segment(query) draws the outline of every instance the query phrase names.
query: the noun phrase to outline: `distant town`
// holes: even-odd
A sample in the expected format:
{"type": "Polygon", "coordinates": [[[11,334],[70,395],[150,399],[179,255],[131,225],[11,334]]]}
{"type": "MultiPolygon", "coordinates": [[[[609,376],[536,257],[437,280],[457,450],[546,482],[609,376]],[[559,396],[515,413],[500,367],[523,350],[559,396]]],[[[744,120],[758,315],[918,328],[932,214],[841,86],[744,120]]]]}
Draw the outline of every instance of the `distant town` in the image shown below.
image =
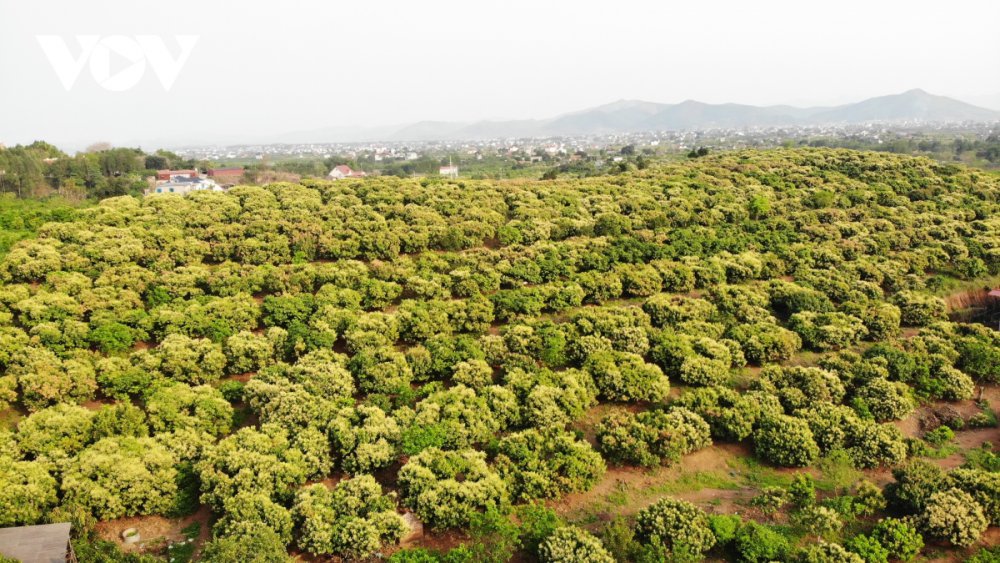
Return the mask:
{"type": "Polygon", "coordinates": [[[222,146],[183,146],[170,151],[162,149],[149,153],[140,148],[114,147],[108,143],[95,143],[73,156],[44,141],[0,149],[0,193],[40,197],[52,192],[69,199],[113,197],[117,195],[184,194],[194,191],[222,191],[239,184],[295,183],[307,178],[353,180],[381,176],[484,180],[582,178],[644,169],[656,162],[681,161],[730,150],[805,147],[843,148],[923,156],[944,162],[990,169],[1000,169],[1000,124],[993,122],[921,122],[896,121],[861,124],[723,128],[695,130],[464,140],[249,144],[222,146]]]}
{"type": "Polygon", "coordinates": [[[188,146],[176,148],[174,152],[186,159],[216,163],[222,166],[242,166],[304,172],[306,163],[323,162],[349,164],[347,170],[331,166],[321,175],[318,168],[304,175],[317,176],[326,175],[333,179],[371,175],[439,175],[452,177],[497,178],[531,175],[542,169],[565,167],[568,172],[576,165],[588,163],[597,170],[621,162],[630,154],[653,156],[685,155],[700,148],[717,151],[788,146],[831,146],[901,153],[922,153],[941,160],[964,161],[986,167],[1000,165],[1000,155],[982,148],[999,142],[1000,126],[987,123],[896,123],[858,125],[773,127],[644,132],[540,138],[502,138],[454,141],[413,141],[249,144],[220,146],[188,146]]]}

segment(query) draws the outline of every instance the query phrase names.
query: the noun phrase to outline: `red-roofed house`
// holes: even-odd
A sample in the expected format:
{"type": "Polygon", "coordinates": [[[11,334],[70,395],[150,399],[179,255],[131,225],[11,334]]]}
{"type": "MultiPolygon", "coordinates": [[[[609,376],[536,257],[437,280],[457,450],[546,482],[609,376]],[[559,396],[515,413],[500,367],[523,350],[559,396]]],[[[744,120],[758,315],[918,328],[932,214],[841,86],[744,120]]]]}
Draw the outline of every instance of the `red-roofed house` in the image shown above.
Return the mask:
{"type": "Polygon", "coordinates": [[[226,186],[232,186],[237,184],[242,181],[244,171],[242,167],[231,167],[227,168],[208,169],[207,173],[208,177],[216,181],[219,185],[226,186]]]}
{"type": "Polygon", "coordinates": [[[198,170],[157,170],[157,181],[168,181],[177,177],[198,178],[198,170]]]}
{"type": "Polygon", "coordinates": [[[365,172],[352,170],[348,165],[338,165],[332,169],[328,175],[328,179],[337,180],[345,178],[360,178],[368,176],[365,172]]]}

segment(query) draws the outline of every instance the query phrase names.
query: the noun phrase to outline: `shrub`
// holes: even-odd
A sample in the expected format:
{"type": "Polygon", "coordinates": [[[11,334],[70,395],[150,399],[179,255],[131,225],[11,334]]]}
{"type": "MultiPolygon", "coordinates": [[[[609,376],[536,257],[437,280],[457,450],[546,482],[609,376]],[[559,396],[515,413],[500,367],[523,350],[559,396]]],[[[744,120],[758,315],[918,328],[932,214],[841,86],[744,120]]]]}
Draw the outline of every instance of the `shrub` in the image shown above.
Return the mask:
{"type": "Polygon", "coordinates": [[[613,563],[615,560],[605,548],[599,539],[586,531],[574,526],[568,526],[557,529],[542,542],[539,547],[539,560],[545,563],[613,563]]]}
{"type": "Polygon", "coordinates": [[[667,498],[661,500],[639,512],[636,521],[636,530],[638,535],[648,540],[656,539],[670,550],[682,549],[694,556],[705,553],[713,547],[716,540],[708,518],[702,510],[688,502],[667,498]]]}
{"type": "Polygon", "coordinates": [[[483,360],[473,359],[455,364],[453,375],[453,381],[467,386],[474,389],[479,390],[493,383],[493,368],[483,360]]]}
{"type": "Polygon", "coordinates": [[[959,353],[959,357],[955,366],[965,373],[983,382],[1000,383],[1000,343],[995,335],[989,334],[975,336],[962,337],[956,344],[956,348],[959,353]]]}
{"type": "Polygon", "coordinates": [[[217,537],[205,544],[200,560],[209,563],[227,563],[235,561],[250,563],[285,563],[289,561],[286,547],[277,532],[269,528],[261,526],[250,526],[240,528],[237,534],[217,537]]]}
{"type": "Polygon", "coordinates": [[[946,485],[959,489],[972,496],[982,507],[985,515],[992,525],[1000,525],[1000,473],[974,469],[959,469],[951,470],[947,476],[946,485]]]}
{"type": "Polygon", "coordinates": [[[807,506],[800,511],[796,516],[798,523],[811,533],[818,536],[825,537],[837,532],[843,527],[843,523],[836,511],[830,508],[823,506],[807,506]]]}
{"type": "Polygon", "coordinates": [[[766,515],[774,514],[783,508],[790,500],[790,496],[788,492],[785,488],[776,486],[769,486],[761,489],[760,493],[751,499],[751,504],[759,509],[766,515]]]}
{"type": "Polygon", "coordinates": [[[228,433],[233,423],[233,408],[218,389],[207,385],[192,387],[182,383],[175,383],[158,388],[147,401],[147,409],[151,426],[158,432],[170,432],[182,429],[193,429],[218,436],[228,433]]]}
{"type": "Polygon", "coordinates": [[[391,563],[440,563],[443,558],[424,548],[406,548],[395,552],[387,559],[391,563]]]}
{"type": "Polygon", "coordinates": [[[682,382],[689,385],[718,385],[725,382],[729,375],[729,367],[726,363],[713,359],[702,356],[692,356],[685,359],[680,366],[679,377],[682,382]]]}
{"type": "Polygon", "coordinates": [[[619,276],[615,274],[607,272],[584,272],[577,275],[576,281],[583,289],[586,295],[585,302],[600,304],[613,299],[621,297],[623,290],[622,282],[619,276]]]}
{"type": "Polygon", "coordinates": [[[965,563],[997,563],[1000,559],[1000,547],[993,547],[991,548],[983,548],[967,559],[965,563]]]}
{"type": "Polygon", "coordinates": [[[797,560],[800,563],[866,563],[864,559],[857,554],[849,551],[839,544],[822,542],[815,545],[808,546],[799,553],[797,560]]]}
{"type": "Polygon", "coordinates": [[[189,384],[200,384],[213,382],[222,377],[227,360],[220,346],[207,339],[194,339],[178,334],[172,334],[165,337],[158,347],[153,349],[149,358],[155,361],[155,368],[166,377],[189,384]]]}
{"type": "Polygon", "coordinates": [[[507,513],[499,511],[495,508],[489,508],[481,513],[473,513],[469,525],[469,534],[472,540],[468,547],[471,556],[470,560],[492,563],[504,563],[510,560],[520,545],[519,532],[517,525],[510,519],[507,513]]]}
{"type": "Polygon", "coordinates": [[[889,504],[894,510],[908,514],[914,514],[923,511],[930,496],[942,489],[945,483],[945,476],[941,469],[925,461],[917,460],[893,470],[894,482],[887,485],[884,492],[889,504]]]}
{"type": "Polygon", "coordinates": [[[149,438],[116,437],[103,439],[86,449],[68,464],[63,475],[62,486],[65,503],[86,509],[100,520],[109,520],[123,517],[166,513],[173,505],[178,491],[177,476],[177,459],[163,446],[149,438]]]}
{"type": "Polygon", "coordinates": [[[709,515],[710,525],[715,536],[717,545],[727,547],[734,541],[739,530],[742,525],[742,519],[736,514],[709,515]]]}
{"type": "Polygon", "coordinates": [[[428,448],[408,460],[398,473],[398,480],[402,493],[404,504],[414,510],[422,520],[437,528],[457,527],[467,525],[473,513],[490,508],[499,508],[507,504],[508,497],[504,481],[487,466],[484,453],[473,450],[445,451],[435,448],[428,448]]]}
{"type": "Polygon", "coordinates": [[[401,429],[396,419],[388,415],[377,406],[358,405],[341,409],[329,425],[328,432],[333,451],[337,456],[344,471],[352,475],[369,472],[385,467],[396,459],[397,446],[402,436],[401,429]]]}
{"type": "Polygon", "coordinates": [[[798,366],[782,367],[776,365],[767,367],[761,371],[760,379],[753,384],[765,391],[772,392],[778,395],[786,409],[790,411],[801,408],[806,408],[824,402],[839,404],[845,395],[845,388],[839,377],[831,371],[815,367],[802,367],[798,366]]]}
{"type": "Polygon", "coordinates": [[[408,455],[414,455],[419,453],[428,448],[443,448],[448,441],[448,432],[446,427],[441,424],[437,424],[423,425],[415,424],[408,427],[402,432],[401,437],[400,449],[403,454],[408,455]]]}
{"type": "Polygon", "coordinates": [[[367,393],[397,393],[401,390],[408,387],[412,378],[412,371],[403,354],[389,347],[372,347],[359,350],[348,362],[348,367],[357,380],[361,391],[367,393]]]}
{"type": "Polygon", "coordinates": [[[96,412],[93,419],[94,440],[107,437],[124,436],[142,437],[149,435],[149,428],[147,424],[145,413],[139,408],[129,403],[117,403],[113,405],[106,405],[96,412]]]}
{"type": "Polygon", "coordinates": [[[67,404],[59,404],[33,413],[18,423],[17,439],[19,448],[25,453],[35,456],[44,456],[57,459],[73,455],[81,450],[92,440],[94,432],[93,427],[94,413],[86,408],[67,404]]]}
{"type": "Polygon", "coordinates": [[[750,563],[767,563],[771,561],[782,561],[790,549],[789,542],[785,537],[766,526],[751,521],[744,524],[737,533],[735,541],[735,548],[741,560],[750,563]]]}
{"type": "Polygon", "coordinates": [[[883,341],[896,336],[899,333],[901,321],[901,310],[896,306],[890,303],[876,303],[865,309],[860,312],[860,316],[868,333],[869,340],[877,342],[883,341]]]}
{"type": "Polygon", "coordinates": [[[910,396],[909,388],[903,382],[891,382],[884,378],[875,378],[866,383],[855,392],[856,399],[862,401],[876,421],[881,422],[904,419],[913,410],[914,404],[910,396]]]}
{"type": "Polygon", "coordinates": [[[226,372],[230,374],[240,374],[258,371],[262,368],[274,362],[275,356],[274,346],[265,335],[258,335],[248,331],[242,331],[226,339],[222,349],[227,359],[226,372]]]}
{"type": "Polygon", "coordinates": [[[756,453],[763,459],[776,465],[792,467],[800,467],[810,465],[819,455],[819,450],[808,424],[804,420],[785,415],[779,415],[765,419],[753,436],[756,453]]]}
{"type": "Polygon", "coordinates": [[[975,390],[974,382],[968,375],[953,367],[942,365],[932,370],[931,374],[923,381],[918,381],[917,385],[924,388],[925,392],[931,396],[947,400],[963,400],[972,398],[975,390]]]}
{"type": "Polygon", "coordinates": [[[393,497],[383,494],[381,486],[371,475],[362,475],[338,483],[332,490],[320,483],[302,489],[297,493],[293,512],[302,530],[298,543],[306,551],[315,555],[333,554],[346,555],[352,558],[368,558],[387,545],[397,543],[408,529],[406,523],[396,511],[393,497]]]}
{"type": "MultiPolygon", "coordinates": [[[[479,393],[472,389],[460,384],[448,389],[432,393],[416,405],[414,424],[425,427],[439,426],[445,429],[445,445],[455,448],[462,448],[478,443],[485,443],[511,422],[497,409],[491,408],[489,398],[492,388],[488,388],[479,393]]],[[[516,398],[508,397],[513,400],[516,410],[516,398]]]]}
{"type": "Polygon", "coordinates": [[[684,408],[675,408],[669,411],[647,411],[637,415],[630,413],[614,413],[606,417],[597,427],[597,441],[599,450],[611,460],[649,467],[678,461],[681,456],[711,445],[710,427],[698,415],[684,408]]]}
{"type": "Polygon", "coordinates": [[[544,435],[535,430],[526,430],[503,437],[497,447],[498,453],[494,462],[495,469],[507,483],[512,500],[524,500],[554,498],[566,493],[589,490],[605,473],[605,463],[599,454],[593,450],[588,442],[576,439],[571,435],[564,433],[544,435]]]}
{"type": "Polygon", "coordinates": [[[939,447],[953,440],[955,436],[954,431],[950,428],[943,425],[925,433],[924,440],[933,445],[939,447]]]}
{"type": "Polygon", "coordinates": [[[905,561],[910,561],[920,552],[924,545],[923,537],[915,527],[903,520],[892,518],[885,518],[878,522],[871,533],[871,537],[887,550],[890,558],[905,561]]]}
{"type": "Polygon", "coordinates": [[[791,502],[796,506],[800,508],[811,506],[816,503],[816,497],[815,484],[813,478],[807,473],[797,473],[794,477],[788,489],[791,502]]]}
{"type": "Polygon", "coordinates": [[[665,294],[658,294],[647,299],[642,306],[644,311],[648,314],[653,325],[659,327],[674,325],[687,321],[700,321],[709,320],[717,311],[715,305],[704,299],[665,294]]]}
{"type": "Polygon", "coordinates": [[[520,524],[522,546],[530,553],[537,553],[540,543],[557,529],[564,524],[554,510],[539,502],[532,502],[517,507],[515,511],[520,524]]]}
{"type": "Polygon", "coordinates": [[[797,333],[768,322],[757,322],[750,324],[738,323],[729,330],[728,337],[738,342],[743,350],[747,361],[757,364],[787,360],[802,347],[802,341],[797,333]]]}
{"type": "Polygon", "coordinates": [[[630,266],[626,267],[621,267],[617,270],[621,277],[621,281],[624,294],[630,297],[646,297],[658,293],[662,287],[662,280],[660,275],[654,267],[650,266],[630,266]]]}
{"type": "Polygon", "coordinates": [[[902,324],[909,326],[925,326],[937,320],[944,320],[946,316],[946,307],[944,301],[939,298],[910,291],[901,291],[893,297],[894,303],[900,308],[902,324]]]}
{"type": "Polygon", "coordinates": [[[890,424],[880,424],[869,421],[860,421],[849,426],[847,438],[848,452],[856,467],[863,468],[873,468],[883,466],[894,466],[900,464],[906,459],[907,449],[901,433],[898,428],[890,424]]]}
{"type": "Polygon", "coordinates": [[[110,354],[123,352],[132,348],[136,339],[136,331],[130,327],[117,322],[109,322],[100,325],[91,330],[88,336],[88,340],[98,349],[105,354],[110,354]]]}
{"type": "Polygon", "coordinates": [[[226,400],[232,403],[242,402],[244,399],[244,393],[245,385],[243,382],[235,380],[229,380],[221,383],[218,388],[226,400]]]}
{"type": "Polygon", "coordinates": [[[845,542],[844,546],[851,552],[860,556],[861,560],[866,563],[888,563],[890,555],[889,550],[873,537],[862,534],[858,534],[845,542]]]}
{"type": "MultiPolygon", "coordinates": [[[[7,376],[15,380],[20,389],[20,400],[28,410],[34,411],[56,403],[81,403],[91,398],[97,389],[96,374],[90,356],[82,352],[76,353],[65,359],[58,358],[51,350],[43,348],[27,347],[16,355],[7,370],[7,376]]],[[[7,383],[0,386],[5,387],[11,384],[7,383]]],[[[3,402],[10,402],[9,397],[3,402]]]]}
{"type": "Polygon", "coordinates": [[[956,546],[967,547],[979,540],[989,523],[979,503],[969,494],[954,488],[934,493],[930,496],[920,519],[921,525],[926,533],[932,537],[948,541],[956,546]]]}
{"type": "Polygon", "coordinates": [[[258,492],[279,500],[290,498],[294,488],[305,481],[308,469],[303,459],[302,452],[292,447],[287,431],[273,425],[263,425],[260,430],[253,428],[242,428],[207,450],[196,466],[202,485],[202,502],[208,504],[217,510],[223,510],[225,500],[240,492],[258,492]]]}
{"type": "Polygon", "coordinates": [[[771,415],[782,413],[782,408],[776,397],[760,392],[741,393],[733,389],[722,387],[705,388],[688,390],[672,404],[690,409],[700,415],[710,425],[712,436],[719,439],[741,441],[752,433],[754,426],[762,414],[771,415]]]}
{"type": "Polygon", "coordinates": [[[581,370],[571,368],[560,371],[541,370],[530,374],[521,370],[510,370],[506,377],[507,385],[514,389],[522,406],[521,419],[522,424],[541,429],[561,429],[567,424],[581,418],[591,406],[596,404],[597,390],[589,373],[581,370]]]}
{"type": "Polygon", "coordinates": [[[863,479],[856,487],[852,504],[852,507],[855,514],[863,516],[870,516],[886,508],[887,503],[882,491],[878,486],[871,482],[863,479]]]}
{"type": "Polygon", "coordinates": [[[131,397],[143,395],[147,393],[153,388],[156,381],[162,379],[160,375],[152,372],[139,365],[133,365],[129,358],[119,357],[106,357],[98,360],[95,365],[97,381],[103,394],[121,400],[127,400],[131,397]]]}
{"type": "Polygon", "coordinates": [[[820,313],[831,312],[834,308],[828,297],[820,291],[802,286],[795,283],[781,280],[773,280],[767,284],[771,306],[780,314],[787,317],[799,312],[810,311],[820,313]]]}
{"type": "Polygon", "coordinates": [[[291,515],[287,509],[271,500],[267,495],[250,492],[240,492],[224,501],[223,517],[215,524],[213,532],[217,535],[239,535],[243,529],[265,527],[276,532],[281,542],[286,545],[291,541],[293,524],[291,515]]]}
{"type": "Polygon", "coordinates": [[[645,363],[640,355],[624,352],[600,352],[591,355],[587,360],[584,367],[591,375],[602,397],[612,401],[630,401],[635,400],[658,401],[666,397],[669,392],[669,381],[658,366],[645,363]]]}
{"type": "Polygon", "coordinates": [[[789,321],[789,327],[800,335],[805,344],[811,348],[819,350],[832,350],[839,349],[852,345],[866,336],[868,332],[861,320],[856,317],[840,312],[817,313],[812,311],[805,311],[792,315],[789,321]]]}
{"type": "Polygon", "coordinates": [[[57,481],[43,464],[25,461],[16,461],[0,453],[0,527],[36,524],[48,515],[57,502],[57,481]]]}

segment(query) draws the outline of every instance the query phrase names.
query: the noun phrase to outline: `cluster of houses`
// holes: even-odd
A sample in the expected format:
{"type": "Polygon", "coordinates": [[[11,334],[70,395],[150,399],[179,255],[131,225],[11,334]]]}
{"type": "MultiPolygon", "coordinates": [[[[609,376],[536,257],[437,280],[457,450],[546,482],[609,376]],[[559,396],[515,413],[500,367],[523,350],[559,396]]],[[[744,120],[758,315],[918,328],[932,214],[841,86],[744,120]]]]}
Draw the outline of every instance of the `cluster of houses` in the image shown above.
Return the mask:
{"type": "MultiPolygon", "coordinates": [[[[354,170],[346,165],[338,165],[331,170],[327,177],[332,180],[338,180],[348,178],[362,178],[367,177],[367,172],[354,170]]],[[[459,172],[459,166],[450,164],[439,168],[439,175],[450,178],[458,178],[459,172]]]]}
{"type": "MultiPolygon", "coordinates": [[[[145,195],[158,194],[177,194],[182,195],[197,191],[223,191],[241,182],[245,173],[241,167],[209,169],[203,174],[194,169],[172,170],[158,170],[154,184],[145,191],[145,195]]],[[[353,170],[349,165],[338,165],[331,170],[326,177],[331,180],[336,180],[352,178],[363,178],[369,176],[365,171],[353,170]]],[[[440,166],[439,175],[457,179],[459,172],[458,165],[440,166]]]]}
{"type": "Polygon", "coordinates": [[[205,174],[200,174],[196,169],[174,170],[158,170],[154,185],[145,191],[146,195],[170,193],[181,195],[197,191],[223,191],[241,182],[244,172],[242,168],[220,168],[207,170],[205,174]]]}

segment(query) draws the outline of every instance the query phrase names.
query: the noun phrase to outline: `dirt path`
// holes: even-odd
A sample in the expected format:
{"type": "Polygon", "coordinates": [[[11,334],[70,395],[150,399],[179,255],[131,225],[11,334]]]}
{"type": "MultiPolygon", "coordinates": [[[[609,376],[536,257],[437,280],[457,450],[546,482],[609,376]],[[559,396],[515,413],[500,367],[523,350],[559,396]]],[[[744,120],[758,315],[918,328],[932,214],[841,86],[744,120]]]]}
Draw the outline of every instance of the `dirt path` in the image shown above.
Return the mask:
{"type": "Polygon", "coordinates": [[[732,462],[739,457],[750,455],[747,447],[739,444],[717,444],[683,457],[679,463],[670,466],[645,469],[630,467],[610,467],[600,482],[587,492],[569,494],[547,504],[569,521],[585,524],[609,520],[618,515],[630,515],[666,496],[692,501],[714,512],[738,511],[736,503],[753,497],[753,489],[740,485],[738,473],[732,467],[732,462]]]}
{"type": "MultiPolygon", "coordinates": [[[[928,429],[928,421],[932,421],[935,426],[938,413],[946,412],[965,420],[982,411],[975,400],[965,400],[952,402],[938,401],[921,406],[905,419],[893,423],[906,438],[921,438],[928,429]]],[[[951,443],[957,450],[949,456],[939,459],[928,460],[944,469],[952,469],[960,466],[965,460],[965,452],[979,448],[985,443],[991,444],[994,450],[1000,450],[1000,427],[963,429],[955,431],[955,438],[951,443]]],[[[983,387],[982,398],[990,403],[990,407],[995,413],[1000,405],[1000,387],[993,385],[983,387]]]]}

